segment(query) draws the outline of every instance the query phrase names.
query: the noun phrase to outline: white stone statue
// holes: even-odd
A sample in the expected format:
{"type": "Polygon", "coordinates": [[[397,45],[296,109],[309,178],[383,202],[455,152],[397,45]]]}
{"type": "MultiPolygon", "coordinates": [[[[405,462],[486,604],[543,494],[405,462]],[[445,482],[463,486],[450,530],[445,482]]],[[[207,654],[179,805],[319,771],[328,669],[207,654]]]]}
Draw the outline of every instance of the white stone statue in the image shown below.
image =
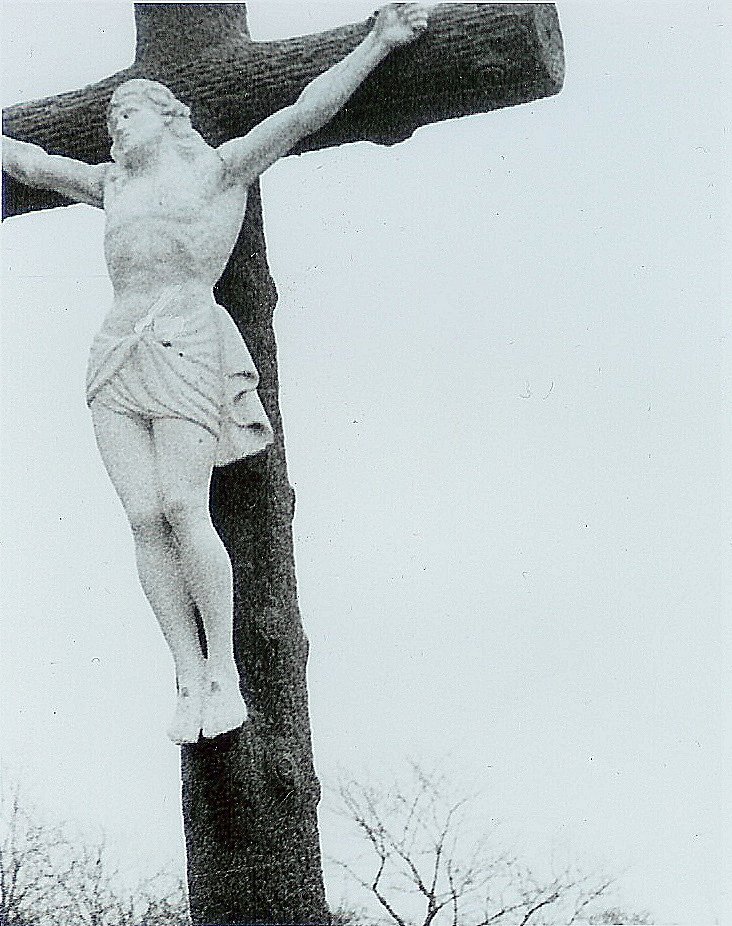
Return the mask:
{"type": "Polygon", "coordinates": [[[18,180],[106,210],[105,255],[114,293],[113,304],[91,348],[87,382],[87,399],[101,456],[131,525],[140,580],[174,658],[177,685],[176,710],[167,732],[175,744],[194,743],[238,728],[247,719],[232,642],[233,604],[231,563],[208,513],[209,486],[212,468],[261,451],[272,441],[272,431],[256,391],[258,374],[235,324],[211,294],[238,237],[245,210],[248,186],[304,137],[326,125],[378,63],[394,48],[412,42],[427,26],[427,11],[419,4],[392,4],[379,11],[373,30],[354,51],[307,86],[295,103],[270,116],[246,135],[212,149],[191,126],[188,109],[161,83],[139,79],[127,81],[115,90],[107,112],[112,162],[95,165],[48,154],[38,146],[3,137],[4,169],[18,180]],[[194,616],[194,602],[203,620],[208,653],[204,660],[194,616]]]}

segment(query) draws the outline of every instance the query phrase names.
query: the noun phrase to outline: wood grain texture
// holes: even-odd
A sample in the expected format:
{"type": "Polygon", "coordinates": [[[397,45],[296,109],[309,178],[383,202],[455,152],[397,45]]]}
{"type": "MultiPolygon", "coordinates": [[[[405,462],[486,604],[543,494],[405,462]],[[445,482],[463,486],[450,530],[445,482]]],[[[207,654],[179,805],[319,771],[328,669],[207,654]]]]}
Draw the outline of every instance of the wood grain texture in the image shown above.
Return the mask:
{"type": "MultiPolygon", "coordinates": [[[[96,164],[109,159],[105,111],[114,88],[126,79],[142,76],[162,81],[192,108],[193,122],[213,146],[245,133],[272,112],[293,102],[306,84],[352,50],[370,30],[372,19],[319,34],[273,42],[251,42],[246,33],[246,18],[241,9],[230,17],[220,4],[142,4],[138,13],[138,58],[130,68],[87,88],[7,108],[2,119],[5,134],[39,144],[47,150],[96,164]],[[206,28],[199,42],[195,30],[206,28]]],[[[564,74],[563,48],[557,13],[553,4],[449,4],[433,7],[429,30],[413,45],[396,51],[380,65],[328,125],[302,142],[292,154],[366,139],[379,144],[394,144],[407,138],[421,125],[523,103],[556,94],[561,88],[564,74]]],[[[31,190],[4,177],[3,215],[10,215],[66,204],[57,194],[31,190]]]]}
{"type": "Polygon", "coordinates": [[[182,750],[183,809],[187,850],[189,895],[194,923],[238,923],[324,924],[329,921],[323,886],[317,817],[320,789],[313,765],[306,678],[308,648],[298,608],[292,532],[294,493],[289,483],[278,394],[277,350],[271,321],[278,296],[268,268],[258,187],[251,189],[245,222],[237,245],[216,291],[217,301],[227,308],[245,337],[260,373],[260,394],[275,432],[275,444],[264,453],[214,472],[211,494],[211,515],[232,559],[235,597],[234,621],[235,649],[250,717],[243,731],[182,750]]]}

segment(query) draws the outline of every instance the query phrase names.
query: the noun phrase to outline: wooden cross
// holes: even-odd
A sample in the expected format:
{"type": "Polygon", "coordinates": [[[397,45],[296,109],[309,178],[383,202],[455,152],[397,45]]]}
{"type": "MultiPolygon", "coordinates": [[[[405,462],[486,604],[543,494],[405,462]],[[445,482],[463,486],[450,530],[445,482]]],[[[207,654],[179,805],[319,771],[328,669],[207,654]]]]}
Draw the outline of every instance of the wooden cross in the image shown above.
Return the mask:
{"type": "MultiPolygon", "coordinates": [[[[276,434],[275,446],[262,455],[215,472],[211,493],[212,514],[232,558],[234,571],[236,648],[251,720],[239,734],[182,750],[183,801],[191,908],[194,924],[326,924],[330,920],[324,896],[316,812],[321,790],[313,768],[305,672],[308,645],[302,629],[297,603],[292,534],[295,495],[288,481],[278,395],[276,352],[272,321],[277,295],[267,264],[258,185],[251,189],[242,233],[215,293],[241,328],[261,375],[260,393],[276,434]]],[[[4,133],[43,146],[47,151],[94,163],[110,159],[104,112],[114,87],[132,76],[160,80],[191,107],[194,124],[212,146],[244,134],[272,112],[293,102],[306,83],[350,52],[369,33],[373,20],[287,41],[253,42],[249,36],[244,3],[139,3],[134,5],[137,29],[136,59],[131,67],[92,86],[55,97],[11,107],[4,112],[4,133]]],[[[415,45],[394,52],[363,84],[341,112],[320,131],[304,140],[293,154],[364,139],[388,145],[408,138],[420,125],[535,100],[560,91],[564,67],[561,32],[553,4],[446,4],[432,9],[429,30],[415,45]]],[[[3,215],[11,215],[68,204],[59,194],[27,188],[3,174],[3,215]]]]}

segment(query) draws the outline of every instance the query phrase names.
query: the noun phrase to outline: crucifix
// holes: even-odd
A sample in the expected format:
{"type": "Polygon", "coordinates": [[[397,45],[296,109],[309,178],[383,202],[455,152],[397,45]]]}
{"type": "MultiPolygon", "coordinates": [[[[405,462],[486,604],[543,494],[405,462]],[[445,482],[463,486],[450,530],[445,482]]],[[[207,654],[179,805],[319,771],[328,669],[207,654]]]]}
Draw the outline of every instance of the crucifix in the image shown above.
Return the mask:
{"type": "MultiPolygon", "coordinates": [[[[91,166],[84,177],[68,175],[52,183],[23,164],[25,148],[8,143],[9,179],[4,174],[4,215],[80,201],[115,207],[123,221],[107,230],[107,260],[123,294],[118,312],[93,346],[87,394],[102,452],[143,548],[147,533],[160,528],[134,474],[128,477],[109,437],[109,420],[140,418],[139,397],[154,379],[167,402],[144,413],[157,422],[157,452],[175,474],[164,517],[183,562],[187,541],[183,490],[198,483],[206,491],[210,465],[176,472],[176,449],[186,437],[179,423],[193,421],[205,434],[201,453],[223,464],[211,481],[210,510],[233,571],[233,639],[206,614],[208,586],[192,570],[188,653],[202,642],[210,667],[181,679],[171,738],[182,744],[183,801],[191,908],[195,923],[327,923],[316,818],[320,787],[313,770],[305,677],[307,646],[297,610],[291,527],[295,500],[287,478],[277,394],[276,354],[271,322],[277,298],[267,265],[256,176],[277,157],[360,139],[392,145],[425,123],[525,102],[558,92],[564,79],[561,37],[553,5],[444,5],[431,11],[427,29],[425,11],[414,5],[393,6],[364,23],[287,41],[256,43],[249,39],[244,4],[136,4],[137,54],[131,68],[84,90],[8,109],[3,128],[11,138],[91,166]],[[178,189],[179,227],[189,231],[198,196],[224,240],[198,226],[184,258],[187,266],[203,252],[205,259],[194,286],[178,266],[163,283],[151,281],[146,261],[167,243],[152,231],[141,247],[142,270],[125,242],[125,217],[135,219],[167,190],[144,181],[150,142],[174,125],[172,154],[158,169],[178,189]],[[289,112],[324,82],[334,101],[323,115],[292,128],[276,114],[289,112]],[[210,401],[217,384],[203,387],[201,373],[182,400],[178,384],[192,355],[199,370],[223,369],[231,381],[231,395],[210,401]],[[109,164],[107,120],[122,173],[109,164]],[[195,163],[197,186],[192,191],[181,169],[195,163]],[[222,163],[231,183],[220,197],[222,163]]],[[[172,580],[162,593],[162,612],[177,592],[172,580]]],[[[175,253],[158,254],[157,266],[176,267],[175,253]]]]}

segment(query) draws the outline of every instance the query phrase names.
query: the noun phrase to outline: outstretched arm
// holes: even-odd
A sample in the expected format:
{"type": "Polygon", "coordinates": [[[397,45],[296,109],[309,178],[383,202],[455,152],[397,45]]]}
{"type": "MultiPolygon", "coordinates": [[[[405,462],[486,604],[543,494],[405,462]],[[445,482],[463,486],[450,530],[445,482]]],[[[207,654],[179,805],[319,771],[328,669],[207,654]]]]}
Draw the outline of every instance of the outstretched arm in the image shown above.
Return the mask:
{"type": "Polygon", "coordinates": [[[104,181],[108,164],[93,165],[58,155],[49,155],[43,148],[2,135],[2,152],[3,170],[15,179],[29,186],[53,190],[74,200],[103,208],[104,181]]]}
{"type": "Polygon", "coordinates": [[[227,166],[232,181],[249,185],[268,167],[285,154],[303,138],[324,126],[342,107],[372,70],[395,48],[413,41],[427,28],[427,12],[424,6],[414,3],[386,5],[378,14],[374,27],[367,37],[346,57],[307,85],[295,103],[275,113],[266,119],[245,136],[225,143],[217,149],[227,166]]]}

